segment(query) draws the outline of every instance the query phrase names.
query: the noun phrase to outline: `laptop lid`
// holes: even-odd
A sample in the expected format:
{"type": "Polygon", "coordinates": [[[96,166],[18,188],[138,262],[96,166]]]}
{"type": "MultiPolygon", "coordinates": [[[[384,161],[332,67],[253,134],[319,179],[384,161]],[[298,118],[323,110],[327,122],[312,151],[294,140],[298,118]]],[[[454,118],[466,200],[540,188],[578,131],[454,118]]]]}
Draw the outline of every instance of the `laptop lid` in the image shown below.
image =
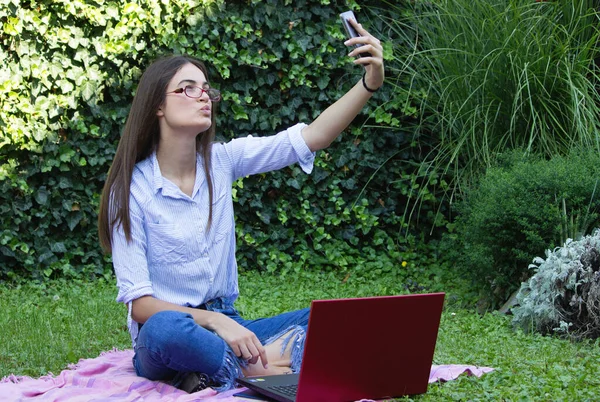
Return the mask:
{"type": "MultiPolygon", "coordinates": [[[[295,402],[331,402],[354,401],[362,399],[379,399],[424,393],[427,388],[443,304],[444,293],[326,300],[316,300],[312,302],[302,365],[295,402]]],[[[268,376],[262,381],[251,383],[253,389],[269,387],[268,376]]]]}
{"type": "Polygon", "coordinates": [[[312,303],[310,319],[296,401],[353,401],[365,398],[374,399],[424,393],[426,392],[438,332],[444,297],[443,293],[333,300],[319,300],[312,303]]]}

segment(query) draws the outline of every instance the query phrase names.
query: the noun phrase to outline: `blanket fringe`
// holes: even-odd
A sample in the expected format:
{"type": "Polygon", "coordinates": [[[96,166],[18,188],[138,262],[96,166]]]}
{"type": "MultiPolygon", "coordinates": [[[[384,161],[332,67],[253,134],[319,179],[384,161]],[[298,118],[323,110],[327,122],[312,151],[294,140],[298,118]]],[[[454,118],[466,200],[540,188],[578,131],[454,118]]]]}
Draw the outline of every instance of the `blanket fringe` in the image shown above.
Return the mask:
{"type": "MultiPolygon", "coordinates": [[[[24,381],[34,380],[35,378],[28,376],[19,376],[11,374],[0,379],[0,383],[9,383],[18,384],[24,381]]],[[[89,358],[82,358],[76,363],[68,363],[66,369],[70,370],[74,370],[79,369],[82,360],[90,359],[94,359],[95,357],[89,358]]],[[[127,351],[118,348],[114,346],[111,350],[103,351],[98,356],[104,356],[115,353],[127,351]]],[[[55,379],[56,377],[52,372],[48,372],[48,373],[44,375],[39,377],[38,379],[46,381],[55,379]]]]}
{"type": "Polygon", "coordinates": [[[111,354],[120,352],[124,352],[130,349],[123,350],[123,349],[116,348],[118,347],[114,347],[110,350],[109,350],[101,352],[99,356],[103,356],[111,354]]]}
{"type": "Polygon", "coordinates": [[[0,378],[0,383],[10,383],[17,384],[23,381],[33,379],[32,377],[26,376],[17,376],[13,374],[9,374],[11,375],[6,376],[1,379],[0,378]]]}

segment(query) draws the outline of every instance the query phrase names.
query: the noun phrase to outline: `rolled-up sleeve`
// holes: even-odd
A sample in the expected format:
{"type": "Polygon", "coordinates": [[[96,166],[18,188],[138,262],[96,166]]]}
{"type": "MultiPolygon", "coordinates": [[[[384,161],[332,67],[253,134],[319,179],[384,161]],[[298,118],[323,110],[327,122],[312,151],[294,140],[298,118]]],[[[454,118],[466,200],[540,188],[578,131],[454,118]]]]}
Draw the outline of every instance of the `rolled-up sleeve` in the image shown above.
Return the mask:
{"type": "Polygon", "coordinates": [[[302,136],[302,130],[308,125],[304,124],[298,124],[287,130],[288,136],[298,158],[298,162],[303,171],[307,174],[311,173],[314,165],[315,153],[311,151],[302,136]]]}
{"type": "Polygon", "coordinates": [[[147,248],[147,242],[142,215],[138,205],[134,197],[131,197],[130,206],[130,217],[132,241],[128,243],[121,225],[115,225],[112,238],[112,252],[113,264],[117,280],[118,292],[117,301],[127,304],[140,297],[153,294],[152,284],[150,280],[146,254],[147,248]]]}
{"type": "Polygon", "coordinates": [[[259,173],[277,170],[298,162],[304,172],[308,174],[312,172],[315,155],[308,147],[302,136],[302,129],[308,125],[300,123],[273,136],[261,137],[250,136],[233,140],[224,145],[228,163],[232,167],[233,179],[259,173]]]}

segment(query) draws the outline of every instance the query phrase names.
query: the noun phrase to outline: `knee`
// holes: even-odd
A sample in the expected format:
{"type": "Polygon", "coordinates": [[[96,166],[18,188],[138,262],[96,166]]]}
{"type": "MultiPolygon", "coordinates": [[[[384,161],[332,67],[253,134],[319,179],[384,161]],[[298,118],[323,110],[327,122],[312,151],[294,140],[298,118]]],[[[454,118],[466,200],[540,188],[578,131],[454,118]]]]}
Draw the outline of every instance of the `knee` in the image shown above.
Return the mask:
{"type": "Polygon", "coordinates": [[[306,308],[299,310],[300,314],[300,319],[298,323],[298,325],[302,326],[306,328],[308,325],[309,318],[310,314],[310,308],[306,308]]]}
{"type": "Polygon", "coordinates": [[[151,337],[154,342],[160,344],[167,344],[178,338],[177,335],[185,332],[186,327],[194,326],[196,325],[191,314],[177,311],[160,311],[151,316],[144,324],[140,332],[140,336],[151,337]]]}
{"type": "Polygon", "coordinates": [[[151,316],[146,322],[143,326],[152,326],[163,327],[163,329],[168,329],[165,327],[169,327],[175,325],[179,325],[188,321],[193,321],[192,315],[188,313],[176,311],[159,311],[151,316]]]}

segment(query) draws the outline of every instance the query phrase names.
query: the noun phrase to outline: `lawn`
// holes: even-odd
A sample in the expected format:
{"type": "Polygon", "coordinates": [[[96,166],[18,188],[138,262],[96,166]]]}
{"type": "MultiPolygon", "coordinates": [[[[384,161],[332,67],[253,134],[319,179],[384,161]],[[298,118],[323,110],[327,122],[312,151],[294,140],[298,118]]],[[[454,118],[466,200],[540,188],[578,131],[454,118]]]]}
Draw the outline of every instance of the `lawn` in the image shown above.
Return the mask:
{"type": "MultiPolygon", "coordinates": [[[[472,311],[459,308],[456,303],[447,306],[443,314],[434,360],[436,364],[467,364],[494,367],[495,371],[480,378],[463,376],[452,382],[430,385],[428,393],[408,400],[431,401],[449,400],[562,401],[600,400],[600,356],[599,341],[576,343],[561,339],[512,331],[509,317],[493,313],[480,316],[472,311]]],[[[116,290],[114,282],[68,282],[60,281],[41,286],[26,285],[16,288],[0,287],[0,335],[0,378],[9,374],[37,376],[50,372],[57,374],[69,364],[81,358],[95,357],[103,350],[130,348],[130,341],[125,325],[125,307],[115,302],[116,290]]],[[[240,279],[241,291],[238,308],[250,318],[307,306],[312,299],[394,294],[405,293],[403,285],[394,277],[386,276],[368,280],[356,273],[352,275],[316,274],[289,274],[283,277],[243,273],[240,279]]],[[[378,347],[397,347],[397,345],[382,345],[378,347]]]]}

